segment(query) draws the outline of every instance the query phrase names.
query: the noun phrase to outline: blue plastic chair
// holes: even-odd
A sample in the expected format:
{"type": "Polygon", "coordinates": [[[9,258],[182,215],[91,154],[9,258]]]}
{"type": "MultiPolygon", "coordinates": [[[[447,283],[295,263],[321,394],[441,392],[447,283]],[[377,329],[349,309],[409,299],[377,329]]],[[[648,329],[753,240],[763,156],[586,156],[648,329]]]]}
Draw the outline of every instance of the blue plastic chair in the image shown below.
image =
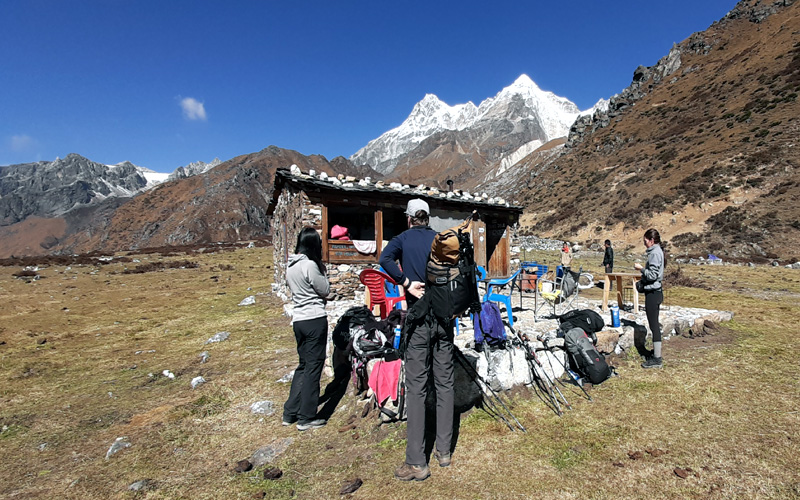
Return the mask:
{"type": "Polygon", "coordinates": [[[548,270],[548,266],[546,265],[538,265],[537,276],[537,280],[540,280],[544,274],[546,274],[548,270]]]}
{"type": "MultiPolygon", "coordinates": [[[[386,293],[386,297],[400,297],[400,286],[385,280],[384,286],[386,293]]],[[[402,302],[397,302],[394,307],[396,309],[402,309],[403,305],[402,302]]],[[[378,270],[385,274],[389,275],[380,265],[378,270]]]]}
{"type": "Polygon", "coordinates": [[[513,327],[513,315],[511,299],[516,281],[521,269],[520,268],[507,278],[493,279],[487,282],[487,289],[482,302],[491,301],[501,303],[505,305],[509,321],[509,326],[513,327]],[[507,286],[509,286],[508,294],[500,293],[498,290],[507,286]]]}

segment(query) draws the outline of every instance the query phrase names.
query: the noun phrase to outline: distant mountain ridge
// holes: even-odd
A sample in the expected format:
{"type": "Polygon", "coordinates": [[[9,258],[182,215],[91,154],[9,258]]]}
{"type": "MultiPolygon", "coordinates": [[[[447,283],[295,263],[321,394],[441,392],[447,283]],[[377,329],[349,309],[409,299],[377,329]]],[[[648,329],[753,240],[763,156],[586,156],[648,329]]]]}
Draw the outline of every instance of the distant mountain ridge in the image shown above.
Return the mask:
{"type": "Polygon", "coordinates": [[[0,167],[0,208],[6,208],[4,221],[0,223],[0,256],[84,252],[99,250],[110,252],[137,248],[257,238],[269,236],[269,225],[265,215],[276,168],[296,164],[305,171],[314,170],[332,175],[342,174],[379,179],[382,175],[366,167],[352,165],[346,158],[338,157],[329,161],[319,155],[305,156],[296,152],[271,146],[259,152],[239,156],[225,162],[196,163],[177,170],[169,182],[165,182],[167,175],[152,172],[127,162],[110,166],[97,163],[74,153],[59,161],[0,167]],[[24,210],[9,210],[8,207],[29,207],[24,210]],[[73,190],[81,196],[72,196],[73,190]]]}
{"type": "Polygon", "coordinates": [[[167,177],[167,180],[172,180],[184,178],[202,174],[222,163],[219,158],[216,158],[208,163],[200,161],[194,162],[187,165],[179,167],[167,177]]]}
{"type": "Polygon", "coordinates": [[[147,180],[133,164],[125,163],[112,167],[94,162],[76,154],[69,154],[64,158],[53,161],[14,165],[0,168],[0,225],[8,225],[19,222],[32,215],[43,217],[59,216],[81,205],[85,205],[111,197],[120,196],[129,197],[147,186],[147,180]]]}
{"type": "Polygon", "coordinates": [[[126,161],[113,165],[107,165],[92,161],[78,154],[72,153],[51,162],[44,161],[0,167],[0,225],[9,225],[23,220],[29,216],[47,217],[60,216],[78,207],[99,203],[108,198],[118,197],[127,198],[167,181],[204,173],[221,163],[218,158],[209,163],[197,162],[178,168],[171,174],[159,173],[126,161]]]}
{"type": "MultiPolygon", "coordinates": [[[[431,153],[445,143],[454,144],[454,149],[465,146],[476,149],[489,161],[495,161],[522,148],[528,153],[545,143],[555,138],[566,136],[570,127],[580,113],[576,105],[567,99],[541,89],[524,73],[511,85],[501,90],[496,96],[485,99],[477,107],[471,102],[450,107],[432,94],[428,94],[416,104],[407,119],[399,126],[371,141],[349,158],[355,164],[366,164],[390,178],[403,178],[403,173],[392,173],[401,164],[405,172],[411,171],[431,153]]],[[[476,162],[464,158],[464,165],[475,166],[476,162]]]]}

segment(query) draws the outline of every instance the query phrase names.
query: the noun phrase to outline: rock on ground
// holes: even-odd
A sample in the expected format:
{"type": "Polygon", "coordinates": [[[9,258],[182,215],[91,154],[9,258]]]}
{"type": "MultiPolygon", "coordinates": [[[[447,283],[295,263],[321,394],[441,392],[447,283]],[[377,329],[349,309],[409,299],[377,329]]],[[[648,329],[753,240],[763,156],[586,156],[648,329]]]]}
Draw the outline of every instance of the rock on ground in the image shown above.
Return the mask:
{"type": "Polygon", "coordinates": [[[254,467],[257,468],[272,462],[287,450],[294,440],[291,438],[285,438],[276,440],[266,446],[264,446],[255,451],[250,459],[254,467]]]}

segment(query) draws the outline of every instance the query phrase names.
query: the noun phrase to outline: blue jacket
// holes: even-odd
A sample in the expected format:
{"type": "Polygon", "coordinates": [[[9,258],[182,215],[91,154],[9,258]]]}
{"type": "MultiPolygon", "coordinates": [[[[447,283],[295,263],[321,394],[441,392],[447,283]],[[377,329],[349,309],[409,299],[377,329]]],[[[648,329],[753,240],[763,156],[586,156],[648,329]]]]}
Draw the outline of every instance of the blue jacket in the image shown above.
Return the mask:
{"type": "Polygon", "coordinates": [[[381,253],[379,260],[381,266],[398,284],[402,285],[407,277],[412,281],[425,282],[426,264],[436,232],[428,226],[414,226],[392,239],[381,253]],[[402,268],[402,272],[397,264],[398,260],[402,268]]]}

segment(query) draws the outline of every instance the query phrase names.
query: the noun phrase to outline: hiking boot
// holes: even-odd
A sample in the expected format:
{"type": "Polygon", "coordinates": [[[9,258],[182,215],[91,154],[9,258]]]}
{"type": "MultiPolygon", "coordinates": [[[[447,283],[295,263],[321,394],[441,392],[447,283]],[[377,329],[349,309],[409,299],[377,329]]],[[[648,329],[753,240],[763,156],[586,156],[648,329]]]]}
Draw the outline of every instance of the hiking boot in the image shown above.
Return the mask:
{"type": "Polygon", "coordinates": [[[323,419],[318,419],[305,423],[297,423],[297,431],[303,431],[320,428],[326,425],[327,421],[323,419]]]}
{"type": "Polygon", "coordinates": [[[663,366],[662,357],[649,356],[641,366],[646,369],[651,368],[660,368],[663,366]]]}
{"type": "Polygon", "coordinates": [[[437,450],[433,453],[438,462],[440,467],[447,467],[451,465],[451,453],[442,453],[437,450]]]}
{"type": "Polygon", "coordinates": [[[297,418],[288,418],[284,417],[282,420],[282,425],[285,426],[289,426],[294,424],[297,422],[297,418]]]}
{"type": "Polygon", "coordinates": [[[396,469],[394,474],[396,478],[402,481],[412,481],[410,480],[422,481],[426,479],[430,476],[430,470],[427,465],[421,466],[416,466],[405,463],[403,465],[396,469]]]}

